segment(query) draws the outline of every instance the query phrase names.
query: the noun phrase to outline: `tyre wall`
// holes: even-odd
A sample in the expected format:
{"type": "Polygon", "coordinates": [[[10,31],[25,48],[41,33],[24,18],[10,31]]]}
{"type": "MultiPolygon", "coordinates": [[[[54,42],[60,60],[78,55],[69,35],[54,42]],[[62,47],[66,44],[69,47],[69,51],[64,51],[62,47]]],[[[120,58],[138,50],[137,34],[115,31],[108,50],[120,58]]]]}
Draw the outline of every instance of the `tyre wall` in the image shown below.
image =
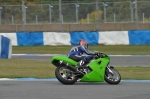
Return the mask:
{"type": "Polygon", "coordinates": [[[13,47],[14,46],[34,46],[55,45],[76,45],[80,39],[85,39],[88,41],[89,45],[97,45],[101,44],[106,45],[141,45],[150,44],[150,30],[132,30],[128,31],[104,31],[100,32],[94,31],[83,31],[65,32],[25,32],[7,33],[0,33],[0,35],[6,36],[7,37],[11,39],[13,47]]]}
{"type": "Polygon", "coordinates": [[[8,38],[1,35],[0,36],[0,58],[11,58],[12,48],[11,40],[8,38]]]}

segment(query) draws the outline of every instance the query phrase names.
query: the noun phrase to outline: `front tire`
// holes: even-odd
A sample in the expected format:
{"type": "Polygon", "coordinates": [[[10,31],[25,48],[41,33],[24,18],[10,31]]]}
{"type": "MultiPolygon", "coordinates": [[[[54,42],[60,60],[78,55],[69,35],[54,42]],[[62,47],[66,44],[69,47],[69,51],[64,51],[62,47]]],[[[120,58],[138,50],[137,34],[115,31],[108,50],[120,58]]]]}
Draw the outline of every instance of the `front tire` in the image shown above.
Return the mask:
{"type": "Polygon", "coordinates": [[[74,84],[77,80],[78,78],[74,75],[72,71],[64,67],[60,66],[56,68],[55,73],[56,78],[63,84],[68,85],[74,84]]]}
{"type": "Polygon", "coordinates": [[[110,84],[119,84],[121,80],[121,76],[119,72],[115,69],[114,68],[110,68],[113,73],[113,74],[108,71],[108,69],[106,69],[105,74],[105,81],[110,84]]]}

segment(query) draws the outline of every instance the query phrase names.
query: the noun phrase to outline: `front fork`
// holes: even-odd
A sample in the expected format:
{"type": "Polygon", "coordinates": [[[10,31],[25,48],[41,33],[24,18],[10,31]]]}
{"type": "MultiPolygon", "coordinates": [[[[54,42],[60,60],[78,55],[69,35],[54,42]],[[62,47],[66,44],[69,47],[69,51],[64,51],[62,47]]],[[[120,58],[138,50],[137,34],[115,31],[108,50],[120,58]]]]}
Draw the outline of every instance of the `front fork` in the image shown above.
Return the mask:
{"type": "Polygon", "coordinates": [[[106,67],[108,71],[108,72],[112,74],[113,75],[114,75],[113,71],[110,69],[115,67],[111,66],[108,66],[106,67]]]}

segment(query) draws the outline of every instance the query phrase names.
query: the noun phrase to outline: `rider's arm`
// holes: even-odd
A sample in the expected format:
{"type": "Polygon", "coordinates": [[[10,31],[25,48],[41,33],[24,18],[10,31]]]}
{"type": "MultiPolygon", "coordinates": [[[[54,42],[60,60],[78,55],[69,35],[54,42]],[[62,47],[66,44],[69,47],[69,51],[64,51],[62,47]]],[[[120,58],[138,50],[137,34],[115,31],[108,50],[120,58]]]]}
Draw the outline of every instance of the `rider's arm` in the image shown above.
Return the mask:
{"type": "Polygon", "coordinates": [[[89,50],[83,46],[81,46],[82,51],[83,51],[88,55],[94,55],[96,53],[89,50]]]}

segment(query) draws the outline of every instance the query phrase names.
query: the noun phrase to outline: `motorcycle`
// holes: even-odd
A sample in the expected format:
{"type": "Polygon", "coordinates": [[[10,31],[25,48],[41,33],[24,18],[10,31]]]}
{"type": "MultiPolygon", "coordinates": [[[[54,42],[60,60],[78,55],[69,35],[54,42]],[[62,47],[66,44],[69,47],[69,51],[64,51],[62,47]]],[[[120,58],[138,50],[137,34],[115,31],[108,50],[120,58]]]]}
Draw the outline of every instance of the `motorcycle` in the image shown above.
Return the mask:
{"type": "Polygon", "coordinates": [[[96,55],[92,55],[91,58],[91,60],[82,68],[78,71],[77,71],[76,67],[78,63],[78,62],[75,61],[71,59],[66,56],[53,56],[51,62],[51,63],[57,67],[55,71],[55,75],[59,82],[60,81],[62,84],[69,85],[76,83],[77,81],[84,82],[104,82],[104,81],[108,83],[109,84],[119,84],[121,80],[121,76],[119,72],[112,66],[109,66],[110,58],[109,56],[103,53],[98,52],[96,55]]]}

